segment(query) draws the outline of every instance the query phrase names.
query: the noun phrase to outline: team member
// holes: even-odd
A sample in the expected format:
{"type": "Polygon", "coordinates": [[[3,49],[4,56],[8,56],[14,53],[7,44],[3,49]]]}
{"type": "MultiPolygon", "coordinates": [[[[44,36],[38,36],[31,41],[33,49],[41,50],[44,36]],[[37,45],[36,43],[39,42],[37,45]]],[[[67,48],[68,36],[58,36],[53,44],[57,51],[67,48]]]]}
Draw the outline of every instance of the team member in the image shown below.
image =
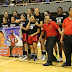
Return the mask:
{"type": "Polygon", "coordinates": [[[40,40],[44,34],[45,31],[47,36],[46,49],[48,54],[48,58],[47,63],[46,63],[42,65],[47,66],[52,65],[53,57],[53,48],[57,40],[57,35],[58,37],[57,29],[61,35],[61,30],[57,24],[55,23],[57,22],[51,21],[50,20],[50,16],[48,15],[46,16],[45,17],[45,23],[43,24],[43,28],[44,28],[40,36],[40,40]]]}
{"type": "Polygon", "coordinates": [[[20,17],[22,18],[20,19],[15,21],[16,23],[20,23],[20,25],[22,30],[23,40],[23,58],[22,56],[23,60],[27,59],[27,31],[26,31],[22,28],[27,26],[26,18],[26,14],[24,13],[22,13],[20,17]]]}
{"type": "Polygon", "coordinates": [[[8,28],[10,26],[8,22],[8,19],[5,17],[3,17],[3,23],[1,23],[1,27],[4,28],[8,28]]]}
{"type": "MultiPolygon", "coordinates": [[[[6,17],[8,21],[9,24],[10,22],[10,18],[7,11],[4,12],[4,17],[6,17]]],[[[1,23],[3,23],[3,17],[1,20],[1,23]]]]}
{"type": "MultiPolygon", "coordinates": [[[[57,10],[58,15],[56,17],[56,22],[59,26],[62,30],[62,28],[63,21],[66,17],[67,16],[63,14],[63,10],[62,7],[58,7],[57,10]]],[[[59,52],[60,58],[57,60],[61,62],[62,60],[63,62],[62,53],[62,46],[64,50],[63,44],[60,43],[60,34],[58,37],[58,42],[57,40],[59,47],[59,52]]]]}
{"type": "MultiPolygon", "coordinates": [[[[40,27],[42,31],[42,27],[44,20],[43,16],[40,14],[40,12],[39,8],[35,8],[35,14],[36,22],[36,26],[40,27]]],[[[40,59],[45,60],[46,58],[46,52],[44,43],[45,41],[45,36],[43,36],[41,40],[41,49],[42,55],[37,59],[40,59]]],[[[39,35],[40,37],[40,34],[39,35]]]]}
{"type": "MultiPolygon", "coordinates": [[[[27,20],[28,23],[29,21],[30,16],[34,13],[34,7],[33,9],[32,7],[28,9],[27,20]]],[[[28,46],[28,54],[29,58],[31,54],[31,50],[29,44],[28,46]]]]}
{"type": "Polygon", "coordinates": [[[14,16],[12,16],[11,19],[10,27],[20,26],[16,23],[15,22],[16,20],[14,16]]]}
{"type": "Polygon", "coordinates": [[[35,25],[36,21],[34,15],[31,15],[30,20],[29,18],[29,22],[26,28],[23,29],[28,30],[28,43],[31,49],[31,58],[29,60],[35,59],[34,60],[35,62],[37,59],[37,53],[38,55],[37,50],[37,48],[38,36],[37,34],[39,34],[40,30],[38,26],[35,25]]]}
{"type": "Polygon", "coordinates": [[[4,12],[4,17],[6,17],[6,19],[7,17],[9,24],[11,20],[10,19],[9,15],[7,11],[4,12]]]}
{"type": "Polygon", "coordinates": [[[34,8],[29,8],[28,10],[28,14],[31,15],[33,14],[34,10],[34,8]]]}
{"type": "Polygon", "coordinates": [[[17,21],[19,18],[18,13],[15,9],[12,13],[12,14],[15,18],[17,21]]]}
{"type": "Polygon", "coordinates": [[[68,13],[69,13],[69,17],[65,18],[63,22],[63,25],[62,25],[62,32],[63,32],[63,35],[61,35],[61,38],[60,41],[63,43],[63,36],[64,36],[65,56],[66,56],[66,63],[63,64],[62,66],[64,67],[64,66],[71,66],[72,32],[71,30],[72,30],[72,7],[70,7],[68,13]],[[65,36],[64,35],[65,35],[65,36]]]}

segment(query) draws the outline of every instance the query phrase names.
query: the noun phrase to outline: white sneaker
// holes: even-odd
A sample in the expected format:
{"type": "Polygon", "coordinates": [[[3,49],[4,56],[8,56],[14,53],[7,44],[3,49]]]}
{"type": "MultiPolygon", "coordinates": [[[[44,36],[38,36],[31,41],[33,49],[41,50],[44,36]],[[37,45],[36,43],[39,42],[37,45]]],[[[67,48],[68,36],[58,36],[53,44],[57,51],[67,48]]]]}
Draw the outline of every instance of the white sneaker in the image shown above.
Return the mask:
{"type": "Polygon", "coordinates": [[[42,59],[43,57],[43,55],[42,55],[37,59],[42,59]]]}
{"type": "Polygon", "coordinates": [[[25,60],[27,59],[27,55],[24,55],[26,56],[22,59],[25,60]]]}
{"type": "Polygon", "coordinates": [[[60,57],[57,61],[62,62],[63,62],[63,58],[60,57]]]}
{"type": "Polygon", "coordinates": [[[24,58],[24,54],[23,56],[20,56],[19,59],[20,59],[24,58]]]}
{"type": "Polygon", "coordinates": [[[43,55],[42,61],[46,60],[46,55],[43,55]]]}

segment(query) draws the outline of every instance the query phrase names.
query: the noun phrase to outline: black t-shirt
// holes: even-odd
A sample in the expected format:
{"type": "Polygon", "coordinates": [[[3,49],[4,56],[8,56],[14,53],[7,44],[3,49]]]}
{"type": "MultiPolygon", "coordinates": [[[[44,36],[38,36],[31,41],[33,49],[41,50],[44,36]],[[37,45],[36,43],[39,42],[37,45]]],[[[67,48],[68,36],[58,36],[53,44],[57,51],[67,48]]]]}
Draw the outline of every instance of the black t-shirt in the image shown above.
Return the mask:
{"type": "Polygon", "coordinates": [[[28,34],[29,35],[33,34],[33,33],[37,32],[37,30],[39,27],[35,25],[35,22],[31,22],[29,27],[28,34]]]}
{"type": "Polygon", "coordinates": [[[8,23],[4,23],[0,25],[2,29],[3,28],[7,28],[7,26],[10,27],[10,24],[8,23]]]}
{"type": "Polygon", "coordinates": [[[17,23],[10,23],[10,27],[20,26],[17,24],[17,23]]]}
{"type": "MultiPolygon", "coordinates": [[[[20,26],[22,26],[26,28],[27,24],[27,21],[20,21],[20,26]]],[[[22,30],[22,33],[26,33],[28,32],[23,29],[22,30]]]]}
{"type": "MultiPolygon", "coordinates": [[[[63,21],[66,17],[66,15],[57,15],[55,19],[55,22],[58,23],[63,23],[63,21]]],[[[62,25],[59,27],[62,28],[62,25]]]]}
{"type": "MultiPolygon", "coordinates": [[[[44,18],[42,14],[41,14],[38,16],[34,15],[34,17],[35,17],[37,22],[40,24],[40,20],[41,22],[42,20],[44,25],[44,18]]],[[[40,29],[40,33],[37,35],[40,36],[41,32],[41,26],[40,29]]]]}
{"type": "Polygon", "coordinates": [[[43,21],[44,23],[44,18],[42,14],[41,14],[38,16],[34,15],[34,17],[35,17],[37,22],[40,24],[40,21],[43,21]]]}
{"type": "Polygon", "coordinates": [[[50,20],[53,21],[55,21],[55,17],[51,16],[50,15],[50,20]]]}
{"type": "Polygon", "coordinates": [[[21,18],[20,17],[16,17],[15,15],[15,19],[17,20],[21,18]]]}
{"type": "MultiPolygon", "coordinates": [[[[9,17],[7,19],[9,24],[11,22],[11,18],[9,17]]],[[[3,23],[3,17],[1,20],[1,23],[3,23]]]]}

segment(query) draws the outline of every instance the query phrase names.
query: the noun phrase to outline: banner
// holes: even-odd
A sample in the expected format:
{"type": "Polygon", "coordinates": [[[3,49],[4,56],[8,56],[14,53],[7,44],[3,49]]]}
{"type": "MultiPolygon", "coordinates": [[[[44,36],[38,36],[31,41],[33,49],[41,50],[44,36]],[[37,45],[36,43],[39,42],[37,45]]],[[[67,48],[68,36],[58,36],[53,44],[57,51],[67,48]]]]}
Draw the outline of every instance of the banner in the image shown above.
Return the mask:
{"type": "MultiPolygon", "coordinates": [[[[2,28],[0,29],[3,33],[4,37],[3,35],[4,39],[4,40],[0,38],[1,41],[3,41],[3,45],[5,46],[0,45],[0,55],[3,56],[10,56],[8,55],[15,56],[19,56],[23,55],[23,49],[21,48],[23,48],[22,35],[21,31],[20,26],[18,26],[11,28],[12,27],[6,28],[2,28]],[[1,48],[1,46],[2,46],[2,47],[1,48]]],[[[1,35],[0,34],[0,36],[1,36],[1,35]]]]}

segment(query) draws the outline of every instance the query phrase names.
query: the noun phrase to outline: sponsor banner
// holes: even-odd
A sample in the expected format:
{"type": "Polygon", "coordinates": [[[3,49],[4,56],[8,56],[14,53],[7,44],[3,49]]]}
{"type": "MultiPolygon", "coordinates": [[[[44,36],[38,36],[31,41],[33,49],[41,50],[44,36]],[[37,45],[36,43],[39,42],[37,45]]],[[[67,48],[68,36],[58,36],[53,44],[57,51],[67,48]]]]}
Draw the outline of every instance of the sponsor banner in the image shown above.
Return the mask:
{"type": "Polygon", "coordinates": [[[12,27],[6,28],[0,28],[0,29],[3,33],[5,35],[1,38],[0,39],[2,44],[0,46],[0,55],[5,56],[11,55],[14,56],[19,56],[23,55],[23,48],[22,50],[23,44],[22,39],[22,35],[21,31],[20,26],[15,26],[17,27],[14,27],[10,28],[12,27]],[[11,49],[9,48],[13,48],[13,50],[11,49]],[[10,50],[10,51],[9,52],[9,50],[10,50]]]}

